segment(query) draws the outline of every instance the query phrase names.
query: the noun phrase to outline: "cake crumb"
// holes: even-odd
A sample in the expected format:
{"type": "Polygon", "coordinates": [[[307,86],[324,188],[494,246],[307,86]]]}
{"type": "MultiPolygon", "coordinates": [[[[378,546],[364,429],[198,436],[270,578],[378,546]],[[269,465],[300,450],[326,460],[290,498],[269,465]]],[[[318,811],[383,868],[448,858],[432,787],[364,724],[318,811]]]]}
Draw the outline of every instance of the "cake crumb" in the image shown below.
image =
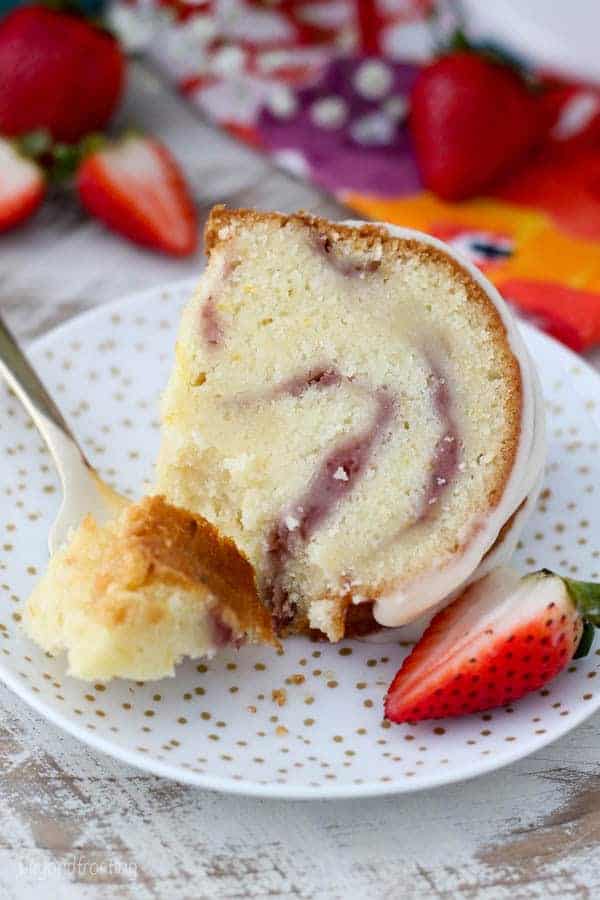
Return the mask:
{"type": "Polygon", "coordinates": [[[280,707],[284,706],[287,701],[287,694],[285,690],[280,688],[272,690],[272,701],[276,703],[280,707]]]}
{"type": "Polygon", "coordinates": [[[257,710],[256,706],[251,705],[247,707],[247,711],[250,713],[254,714],[258,711],[257,710]]]}
{"type": "Polygon", "coordinates": [[[233,474],[244,472],[251,459],[251,455],[247,453],[242,453],[236,457],[228,457],[223,460],[223,467],[229,472],[233,474]]]}
{"type": "Polygon", "coordinates": [[[276,729],[276,735],[280,737],[286,736],[289,733],[287,728],[283,725],[279,725],[276,729]]]}
{"type": "Polygon", "coordinates": [[[289,684],[299,685],[305,683],[305,676],[300,673],[295,673],[286,679],[286,683],[289,684]]]}

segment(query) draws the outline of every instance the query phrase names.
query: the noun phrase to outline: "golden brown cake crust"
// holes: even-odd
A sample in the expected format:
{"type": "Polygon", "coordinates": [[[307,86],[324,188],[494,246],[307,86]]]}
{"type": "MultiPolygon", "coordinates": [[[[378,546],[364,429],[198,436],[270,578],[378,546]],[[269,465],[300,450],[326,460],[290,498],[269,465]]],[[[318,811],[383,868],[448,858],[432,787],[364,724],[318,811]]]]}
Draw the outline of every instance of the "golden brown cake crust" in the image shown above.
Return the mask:
{"type": "Polygon", "coordinates": [[[240,629],[259,641],[275,644],[271,617],[259,601],[253,567],[231,540],[219,534],[218,530],[203,518],[167,503],[162,496],[153,496],[131,506],[125,514],[121,546],[115,547],[116,558],[103,560],[102,571],[97,574],[95,587],[97,595],[102,593],[108,581],[117,580],[128,587],[135,588],[152,580],[179,585],[192,590],[200,584],[207,588],[227,607],[234,613],[240,629]]]}
{"type": "MultiPolygon", "coordinates": [[[[337,244],[358,253],[367,253],[373,249],[375,259],[381,258],[381,248],[387,248],[401,258],[405,255],[442,266],[463,285],[471,302],[477,304],[485,313],[490,335],[498,347],[502,349],[505,362],[505,382],[509,396],[507,406],[509,421],[508,435],[502,446],[501,458],[498,463],[495,480],[488,494],[489,509],[494,508],[499,503],[515,462],[521,432],[523,389],[520,365],[510,346],[505,325],[500,314],[482,286],[455,259],[438,248],[418,240],[394,237],[383,227],[368,223],[358,226],[349,226],[332,222],[301,212],[288,215],[272,212],[261,212],[249,209],[229,209],[222,205],[213,207],[205,228],[205,248],[207,255],[225,245],[230,238],[234,237],[237,229],[268,223],[282,228],[290,224],[299,225],[309,230],[320,243],[327,242],[327,252],[337,244]]],[[[362,633],[369,630],[370,613],[359,616],[361,623],[348,621],[345,632],[362,633]]],[[[348,608],[348,597],[339,596],[339,637],[344,636],[344,622],[348,608]]],[[[292,626],[292,632],[304,633],[308,624],[299,621],[292,626]]],[[[382,592],[381,588],[370,593],[370,602],[364,605],[367,610],[382,592]]],[[[469,543],[472,535],[466,535],[463,547],[469,543]]]]}

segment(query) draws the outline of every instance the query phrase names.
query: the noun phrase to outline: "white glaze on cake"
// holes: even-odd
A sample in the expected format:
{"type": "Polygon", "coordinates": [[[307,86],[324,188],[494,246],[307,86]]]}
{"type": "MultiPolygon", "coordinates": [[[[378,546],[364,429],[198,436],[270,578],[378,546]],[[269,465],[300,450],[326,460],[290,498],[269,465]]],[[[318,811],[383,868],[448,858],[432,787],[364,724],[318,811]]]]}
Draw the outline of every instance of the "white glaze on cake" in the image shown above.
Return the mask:
{"type": "MultiPolygon", "coordinates": [[[[468,542],[463,553],[441,569],[437,569],[425,577],[391,590],[378,598],[374,605],[374,617],[379,624],[389,627],[402,626],[423,615],[427,610],[444,605],[460,588],[482,576],[496,566],[504,564],[513,553],[520,533],[532,509],[540,489],[546,450],[543,400],[536,370],[511,313],[497,290],[467,259],[452,251],[442,242],[426,234],[384,223],[378,223],[396,237],[414,239],[432,245],[456,260],[477,281],[496,308],[505,326],[510,346],[520,367],[522,386],[521,433],[514,466],[499,503],[481,518],[478,529],[468,542]],[[496,547],[486,556],[495,543],[502,528],[516,512],[514,521],[496,547]]],[[[358,223],[351,221],[344,224],[354,225],[358,223]]]]}

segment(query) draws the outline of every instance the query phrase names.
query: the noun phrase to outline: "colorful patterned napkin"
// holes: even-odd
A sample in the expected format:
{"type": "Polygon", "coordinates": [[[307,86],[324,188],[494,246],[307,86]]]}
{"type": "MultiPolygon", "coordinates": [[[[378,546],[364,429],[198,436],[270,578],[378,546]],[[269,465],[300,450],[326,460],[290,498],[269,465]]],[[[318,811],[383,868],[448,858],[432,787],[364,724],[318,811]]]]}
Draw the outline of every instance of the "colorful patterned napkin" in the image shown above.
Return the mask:
{"type": "Polygon", "coordinates": [[[507,178],[490,195],[459,204],[447,204],[422,188],[407,126],[411,88],[420,64],[430,56],[436,39],[453,25],[452,9],[429,0],[133,0],[121,0],[113,10],[113,20],[125,38],[140,45],[177,86],[203,113],[247,142],[269,153],[278,164],[320,185],[365,216],[421,229],[443,238],[469,255],[522,314],[578,351],[600,342],[600,87],[547,79],[550,100],[556,107],[556,123],[539,153],[507,178]]]}

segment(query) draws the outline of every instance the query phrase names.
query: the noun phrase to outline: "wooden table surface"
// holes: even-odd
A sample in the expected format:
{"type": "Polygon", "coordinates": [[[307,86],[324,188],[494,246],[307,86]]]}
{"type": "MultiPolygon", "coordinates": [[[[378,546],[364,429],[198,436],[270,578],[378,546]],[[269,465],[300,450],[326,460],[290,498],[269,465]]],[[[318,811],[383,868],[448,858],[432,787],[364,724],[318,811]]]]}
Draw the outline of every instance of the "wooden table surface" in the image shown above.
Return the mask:
{"type": "MultiPolygon", "coordinates": [[[[0,686],[0,897],[39,900],[79,900],[85,898],[230,898],[253,897],[346,898],[476,898],[492,899],[600,897],[600,714],[548,748],[500,772],[466,783],[402,797],[356,801],[283,802],[222,796],[141,773],[85,747],[35,714],[5,688],[0,686]]],[[[143,287],[197,274],[202,257],[178,263],[138,250],[89,221],[74,204],[57,195],[44,208],[32,224],[0,240],[0,307],[11,327],[24,342],[83,310],[143,287]]],[[[185,165],[203,218],[215,202],[291,210],[299,207],[335,217],[346,212],[331,199],[273,169],[270,164],[206,125],[139,65],[133,72],[122,118],[162,135],[185,165]]]]}

